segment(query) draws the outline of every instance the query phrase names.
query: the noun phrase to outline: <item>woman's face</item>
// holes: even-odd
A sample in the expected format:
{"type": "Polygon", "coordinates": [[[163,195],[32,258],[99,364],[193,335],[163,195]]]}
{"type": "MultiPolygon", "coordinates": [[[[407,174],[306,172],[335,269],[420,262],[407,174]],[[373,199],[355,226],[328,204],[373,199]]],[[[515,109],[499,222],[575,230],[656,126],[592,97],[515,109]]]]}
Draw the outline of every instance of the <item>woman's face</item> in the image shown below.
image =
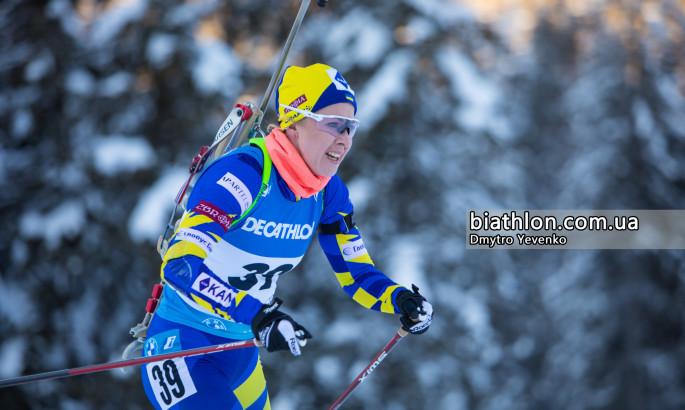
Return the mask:
{"type": "MultiPolygon", "coordinates": [[[[298,151],[313,174],[318,176],[331,177],[335,175],[340,164],[351,147],[352,143],[347,130],[337,136],[332,135],[316,128],[314,118],[304,118],[293,125],[295,132],[287,132],[293,145],[298,151]]],[[[341,116],[343,117],[354,118],[354,105],[347,103],[336,103],[317,111],[316,114],[341,116]]]]}

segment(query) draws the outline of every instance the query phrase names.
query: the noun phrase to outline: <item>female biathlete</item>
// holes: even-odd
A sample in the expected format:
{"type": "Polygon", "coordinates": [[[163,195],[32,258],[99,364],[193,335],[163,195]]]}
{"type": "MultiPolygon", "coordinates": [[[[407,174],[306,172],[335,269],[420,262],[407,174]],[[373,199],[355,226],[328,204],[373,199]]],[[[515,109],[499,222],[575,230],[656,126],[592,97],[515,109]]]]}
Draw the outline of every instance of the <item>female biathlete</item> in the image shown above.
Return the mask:
{"type": "MultiPolygon", "coordinates": [[[[311,335],[304,327],[279,309],[282,301],[274,297],[277,280],[300,262],[316,229],[319,241],[343,289],[358,303],[370,309],[399,315],[405,330],[415,334],[424,333],[431,324],[433,309],[415,287],[412,291],[395,283],[374,267],[353,218],[353,208],[346,186],[335,173],[351,147],[359,122],[354,118],[357,108],[354,93],[337,70],[321,63],[302,68],[293,66],[286,69],[276,95],[279,123],[265,138],[252,138],[249,146],[237,149],[210,164],[195,184],[182,219],[170,242],[161,267],[161,275],[166,284],[160,304],[150,325],[144,349],[144,356],[255,338],[269,351],[286,350],[298,357],[311,335]]],[[[142,378],[147,397],[157,409],[254,409],[271,408],[257,346],[229,351],[152,363],[142,367],[142,378]]]]}

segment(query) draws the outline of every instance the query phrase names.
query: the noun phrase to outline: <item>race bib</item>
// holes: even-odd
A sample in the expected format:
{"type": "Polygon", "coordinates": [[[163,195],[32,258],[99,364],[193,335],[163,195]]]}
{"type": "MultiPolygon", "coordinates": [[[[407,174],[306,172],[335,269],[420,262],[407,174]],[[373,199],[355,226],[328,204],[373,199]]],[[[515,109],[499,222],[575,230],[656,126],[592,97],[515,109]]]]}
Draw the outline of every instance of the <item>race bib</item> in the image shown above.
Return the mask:
{"type": "Polygon", "coordinates": [[[196,388],[191,377],[184,358],[175,358],[162,361],[150,363],[147,367],[148,378],[158,403],[163,410],[165,410],[197,392],[196,388]]]}

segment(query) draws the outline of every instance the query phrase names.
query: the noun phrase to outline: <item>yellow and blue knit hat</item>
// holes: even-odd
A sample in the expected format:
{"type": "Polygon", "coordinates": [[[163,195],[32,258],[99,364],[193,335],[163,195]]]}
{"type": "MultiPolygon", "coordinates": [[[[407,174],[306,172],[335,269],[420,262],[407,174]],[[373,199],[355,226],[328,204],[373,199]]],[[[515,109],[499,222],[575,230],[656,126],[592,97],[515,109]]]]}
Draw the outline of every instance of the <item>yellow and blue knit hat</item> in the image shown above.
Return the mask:
{"type": "Polygon", "coordinates": [[[313,112],[317,111],[327,106],[338,103],[345,102],[353,105],[355,114],[357,110],[357,106],[354,93],[340,73],[335,68],[318,63],[306,67],[288,66],[285,71],[277,91],[275,104],[279,115],[279,124],[281,128],[286,128],[304,117],[303,115],[293,111],[286,111],[280,104],[313,112]]]}

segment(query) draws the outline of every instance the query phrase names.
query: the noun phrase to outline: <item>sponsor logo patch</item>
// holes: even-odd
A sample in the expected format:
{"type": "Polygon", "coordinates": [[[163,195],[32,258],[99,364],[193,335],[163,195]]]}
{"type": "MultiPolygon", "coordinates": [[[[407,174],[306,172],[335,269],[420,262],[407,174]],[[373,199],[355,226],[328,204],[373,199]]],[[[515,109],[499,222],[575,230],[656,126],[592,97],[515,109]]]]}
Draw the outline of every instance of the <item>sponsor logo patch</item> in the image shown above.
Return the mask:
{"type": "MultiPolygon", "coordinates": [[[[296,107],[300,106],[303,103],[307,101],[305,94],[302,95],[298,97],[289,104],[287,104],[291,107],[296,107]]],[[[291,111],[290,109],[284,108],[284,112],[287,113],[291,111]]]]}
{"type": "Polygon", "coordinates": [[[154,362],[146,366],[147,375],[150,385],[159,408],[166,410],[183,400],[197,392],[188,368],[183,357],[173,358],[162,361],[154,362]]]}
{"type": "Polygon", "coordinates": [[[174,238],[180,241],[185,241],[193,243],[201,247],[206,253],[210,253],[212,251],[215,244],[213,240],[207,235],[199,231],[192,229],[186,228],[182,228],[176,234],[174,238]]]}
{"type": "Polygon", "coordinates": [[[354,91],[350,87],[340,73],[336,69],[332,68],[326,70],[326,72],[333,83],[337,89],[342,91],[346,91],[353,95],[354,95],[354,91]]]}
{"type": "Polygon", "coordinates": [[[163,350],[167,350],[172,348],[174,346],[174,342],[176,341],[177,336],[173,335],[175,336],[171,336],[167,337],[164,345],[163,350]]]}
{"type": "Polygon", "coordinates": [[[292,224],[262,220],[251,217],[248,217],[241,229],[252,233],[259,236],[264,236],[268,238],[291,239],[309,239],[313,233],[313,224],[292,224]]]}
{"type": "Polygon", "coordinates": [[[202,295],[224,306],[229,306],[235,295],[234,291],[219,281],[213,278],[206,273],[203,272],[197,277],[192,286],[192,289],[198,292],[202,295]]]}
{"type": "Polygon", "coordinates": [[[251,194],[243,182],[230,172],[227,172],[222,178],[217,181],[217,183],[229,191],[236,200],[241,208],[241,213],[243,213],[249,208],[253,201],[252,195],[251,194]]]}
{"type": "Polygon", "coordinates": [[[226,330],[227,328],[223,321],[220,320],[220,319],[208,318],[202,321],[203,324],[208,327],[213,329],[220,330],[226,330]]]}
{"type": "Polygon", "coordinates": [[[159,347],[157,342],[156,339],[152,338],[148,338],[146,341],[144,348],[145,352],[145,356],[152,356],[158,354],[159,350],[159,347]]]}
{"type": "Polygon", "coordinates": [[[348,261],[368,253],[362,240],[360,239],[355,241],[347,244],[342,245],[342,252],[344,260],[348,261]]]}
{"type": "Polygon", "coordinates": [[[222,226],[224,232],[228,231],[234,220],[235,215],[229,215],[225,213],[220,209],[214,205],[206,201],[202,201],[192,210],[196,213],[201,214],[208,217],[222,226]]]}

